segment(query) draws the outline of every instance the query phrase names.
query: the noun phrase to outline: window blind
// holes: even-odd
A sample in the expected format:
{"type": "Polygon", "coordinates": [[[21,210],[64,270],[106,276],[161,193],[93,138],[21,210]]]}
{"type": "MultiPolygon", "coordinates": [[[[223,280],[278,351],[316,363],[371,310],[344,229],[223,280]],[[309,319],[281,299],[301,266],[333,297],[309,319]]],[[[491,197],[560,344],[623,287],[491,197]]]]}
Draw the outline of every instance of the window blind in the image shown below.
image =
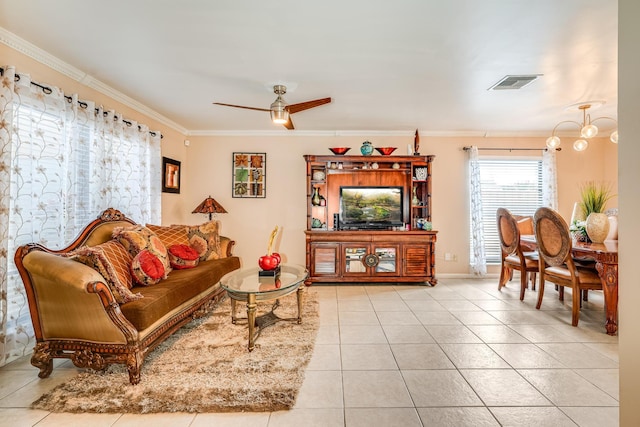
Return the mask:
{"type": "MultiPolygon", "coordinates": [[[[542,159],[526,159],[522,160],[508,159],[479,159],[480,168],[483,227],[487,263],[495,264],[501,262],[501,251],[496,220],[496,210],[501,207],[508,209],[514,215],[533,216],[537,208],[543,205],[542,164],[542,159]]],[[[472,260],[474,251],[469,251],[472,260]]]]}

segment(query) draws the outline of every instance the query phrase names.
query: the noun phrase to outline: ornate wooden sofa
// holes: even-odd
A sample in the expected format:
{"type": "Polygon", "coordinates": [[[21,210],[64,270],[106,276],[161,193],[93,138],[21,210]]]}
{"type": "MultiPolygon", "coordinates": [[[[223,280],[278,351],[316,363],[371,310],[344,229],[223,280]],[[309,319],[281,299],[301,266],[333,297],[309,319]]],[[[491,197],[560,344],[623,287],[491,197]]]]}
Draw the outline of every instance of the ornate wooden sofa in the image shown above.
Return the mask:
{"type": "Polygon", "coordinates": [[[62,250],[51,250],[34,243],[19,247],[15,255],[15,262],[26,289],[36,340],[31,364],[40,369],[39,377],[46,378],[52,373],[54,357],[71,359],[75,366],[101,370],[113,363],[126,364],[131,384],[140,382],[140,370],[145,356],[167,337],[192,319],[205,313],[206,309],[221,298],[224,292],[218,282],[223,275],[240,267],[239,257],[232,256],[233,240],[220,235],[221,259],[202,261],[194,268],[171,271],[167,278],[152,286],[137,286],[131,289],[144,297],[119,305],[104,278],[99,272],[64,255],[82,246],[94,246],[110,240],[115,227],[130,226],[135,223],[116,209],[108,209],[84,229],[72,244],[62,250]]]}

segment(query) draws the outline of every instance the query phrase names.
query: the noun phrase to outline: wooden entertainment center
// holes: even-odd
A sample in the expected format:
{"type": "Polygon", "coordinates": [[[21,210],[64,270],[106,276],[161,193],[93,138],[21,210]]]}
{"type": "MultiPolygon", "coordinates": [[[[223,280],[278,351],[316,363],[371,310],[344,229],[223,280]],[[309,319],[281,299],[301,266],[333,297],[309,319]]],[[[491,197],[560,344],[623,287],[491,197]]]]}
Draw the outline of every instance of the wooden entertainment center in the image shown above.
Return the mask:
{"type": "MultiPolygon", "coordinates": [[[[305,155],[307,188],[306,263],[309,274],[306,285],[316,282],[343,283],[356,282],[428,282],[432,285],[438,283],[435,274],[435,247],[437,231],[431,230],[431,165],[435,156],[372,156],[305,155]],[[401,194],[399,206],[392,208],[396,217],[393,222],[341,222],[340,217],[345,218],[345,212],[341,212],[341,193],[345,187],[357,190],[361,187],[391,189],[401,194]]],[[[389,211],[375,206],[363,208],[371,210],[382,210],[386,215],[389,211]]]]}

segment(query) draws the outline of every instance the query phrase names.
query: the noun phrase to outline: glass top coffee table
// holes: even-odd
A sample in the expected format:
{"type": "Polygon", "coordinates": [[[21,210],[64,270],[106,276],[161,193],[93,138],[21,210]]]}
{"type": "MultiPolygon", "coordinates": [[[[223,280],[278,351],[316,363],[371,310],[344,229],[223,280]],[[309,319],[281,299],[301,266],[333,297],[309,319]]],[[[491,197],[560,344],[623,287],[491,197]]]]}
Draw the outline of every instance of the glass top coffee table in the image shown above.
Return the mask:
{"type": "Polygon", "coordinates": [[[236,270],[225,275],[220,281],[222,288],[226,290],[231,300],[231,309],[232,323],[236,324],[238,319],[236,315],[236,301],[247,302],[248,342],[248,350],[252,352],[255,342],[264,328],[281,320],[297,321],[299,325],[302,321],[301,311],[302,307],[302,295],[304,287],[304,281],[308,276],[308,271],[302,266],[286,264],[281,264],[279,276],[259,276],[260,268],[253,268],[236,270]],[[274,311],[280,305],[279,298],[297,292],[298,318],[279,318],[274,311]],[[256,317],[257,302],[275,300],[269,313],[256,317]]]}

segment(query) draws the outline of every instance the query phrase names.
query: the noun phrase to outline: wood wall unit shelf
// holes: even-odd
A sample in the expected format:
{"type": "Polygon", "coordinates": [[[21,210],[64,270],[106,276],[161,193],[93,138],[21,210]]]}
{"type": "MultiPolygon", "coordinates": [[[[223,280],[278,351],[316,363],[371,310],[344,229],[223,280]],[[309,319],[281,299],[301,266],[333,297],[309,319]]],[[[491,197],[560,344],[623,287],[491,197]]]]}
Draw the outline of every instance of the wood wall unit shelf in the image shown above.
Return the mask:
{"type": "Polygon", "coordinates": [[[417,219],[422,219],[431,223],[431,165],[435,156],[359,156],[305,155],[307,178],[306,266],[310,274],[305,284],[317,282],[347,283],[352,282],[428,282],[434,286],[437,282],[435,275],[435,246],[437,231],[416,230],[417,219]],[[378,186],[401,187],[403,194],[402,219],[411,231],[401,230],[398,226],[380,230],[341,230],[340,225],[333,222],[340,210],[340,190],[341,186],[378,186]],[[316,191],[324,200],[319,204],[316,191]]]}

